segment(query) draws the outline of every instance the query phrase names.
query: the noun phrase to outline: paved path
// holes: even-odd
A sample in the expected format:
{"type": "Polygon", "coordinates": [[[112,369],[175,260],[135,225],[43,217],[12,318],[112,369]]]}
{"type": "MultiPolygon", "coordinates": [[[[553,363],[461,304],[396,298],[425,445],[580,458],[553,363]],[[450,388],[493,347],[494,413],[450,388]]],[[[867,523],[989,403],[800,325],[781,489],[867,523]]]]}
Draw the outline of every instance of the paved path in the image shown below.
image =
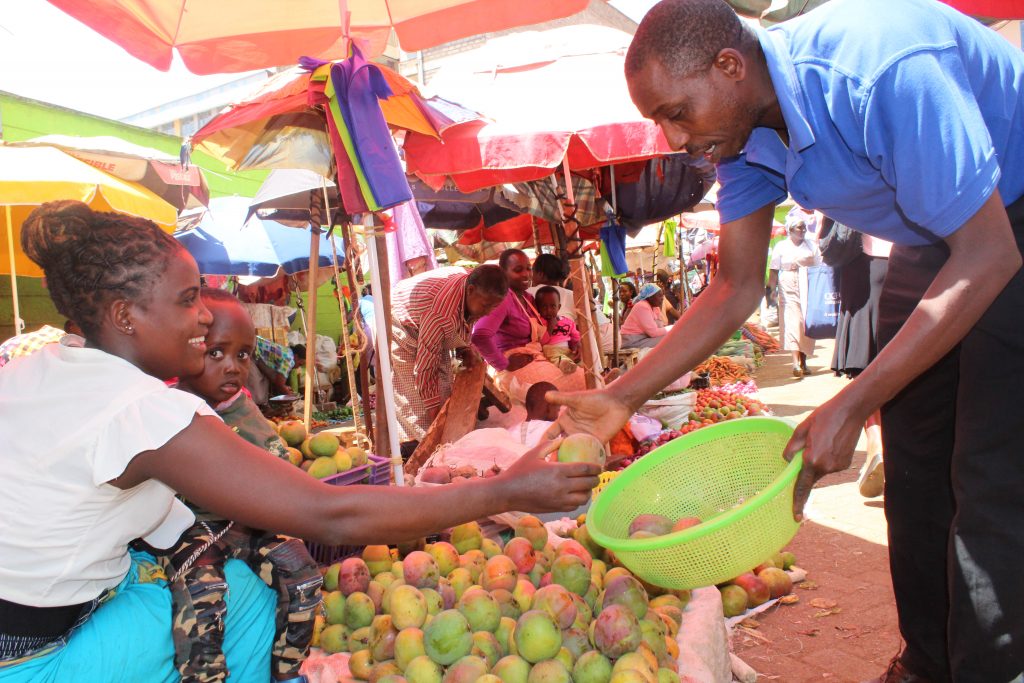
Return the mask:
{"type": "MultiPolygon", "coordinates": [[[[878,677],[900,646],[889,573],[886,528],[881,499],[866,500],[857,493],[856,477],[865,456],[863,434],[851,470],[825,477],[813,494],[807,512],[807,520],[789,547],[816,587],[794,589],[800,600],[794,605],[774,607],[756,618],[757,629],[737,628],[732,640],[734,651],[760,674],[759,680],[801,683],[813,681],[858,682],[878,677]]],[[[840,390],[848,381],[834,376],[828,369],[832,351],[832,342],[818,342],[818,350],[809,363],[813,375],[802,380],[792,378],[788,354],[772,354],[756,376],[762,398],[777,415],[799,421],[840,390]]]]}

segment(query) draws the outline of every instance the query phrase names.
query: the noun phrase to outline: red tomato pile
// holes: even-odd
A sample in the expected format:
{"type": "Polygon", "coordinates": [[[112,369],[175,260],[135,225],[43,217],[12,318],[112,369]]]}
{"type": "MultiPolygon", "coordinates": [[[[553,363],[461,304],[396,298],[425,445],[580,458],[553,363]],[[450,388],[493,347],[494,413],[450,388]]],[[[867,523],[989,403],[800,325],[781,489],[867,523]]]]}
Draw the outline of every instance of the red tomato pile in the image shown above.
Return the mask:
{"type": "Polygon", "coordinates": [[[646,440],[640,444],[634,456],[616,462],[612,469],[622,469],[652,450],[681,436],[711,424],[740,417],[765,414],[765,406],[762,402],[745,395],[725,391],[715,388],[699,390],[694,410],[689,414],[689,421],[681,426],[680,430],[665,430],[656,437],[646,440]]]}

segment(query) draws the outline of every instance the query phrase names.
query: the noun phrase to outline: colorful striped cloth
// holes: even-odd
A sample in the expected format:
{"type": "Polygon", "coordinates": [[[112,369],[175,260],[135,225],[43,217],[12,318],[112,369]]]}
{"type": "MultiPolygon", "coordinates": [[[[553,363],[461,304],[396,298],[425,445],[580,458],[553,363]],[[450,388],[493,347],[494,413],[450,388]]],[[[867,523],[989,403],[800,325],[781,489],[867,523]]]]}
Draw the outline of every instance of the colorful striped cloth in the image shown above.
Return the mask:
{"type": "Polygon", "coordinates": [[[47,325],[45,325],[36,331],[19,335],[12,337],[0,344],[0,368],[5,365],[16,357],[29,355],[43,348],[48,344],[57,342],[66,335],[64,330],[47,325]]]}
{"type": "Polygon", "coordinates": [[[279,344],[257,335],[254,353],[256,359],[262,361],[269,367],[287,378],[295,365],[294,354],[290,348],[284,345],[279,344]]]}
{"type": "MultiPolygon", "coordinates": [[[[311,88],[311,104],[326,104],[328,131],[337,164],[339,188],[346,211],[350,213],[362,213],[392,207],[411,200],[412,194],[388,126],[378,102],[391,97],[393,93],[379,67],[365,59],[357,47],[352,43],[350,57],[342,62],[331,63],[326,74],[323,63],[314,72],[313,81],[325,81],[322,95],[311,88]]],[[[303,58],[302,63],[308,68],[316,66],[316,60],[303,58]]]]}

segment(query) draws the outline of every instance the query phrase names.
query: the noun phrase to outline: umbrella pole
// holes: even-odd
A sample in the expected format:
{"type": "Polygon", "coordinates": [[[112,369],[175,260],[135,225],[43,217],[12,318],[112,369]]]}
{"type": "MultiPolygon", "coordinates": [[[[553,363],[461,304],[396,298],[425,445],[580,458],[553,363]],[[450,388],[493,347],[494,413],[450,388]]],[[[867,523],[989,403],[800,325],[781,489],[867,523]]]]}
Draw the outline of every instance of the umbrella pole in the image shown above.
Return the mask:
{"type": "Polygon", "coordinates": [[[311,415],[313,408],[313,381],[316,373],[315,362],[316,340],[317,296],[318,262],[319,258],[319,242],[320,230],[318,226],[310,225],[311,235],[310,257],[308,275],[309,276],[307,299],[306,336],[306,356],[303,421],[308,433],[311,428],[311,415]]]}
{"type": "MultiPolygon", "coordinates": [[[[326,186],[326,179],[322,179],[322,188],[326,219],[328,224],[328,234],[331,247],[333,273],[338,295],[339,309],[342,327],[342,337],[346,369],[350,393],[350,399],[353,405],[352,415],[354,428],[357,435],[362,434],[360,420],[356,400],[356,387],[355,374],[353,366],[353,355],[350,344],[350,336],[348,332],[348,320],[345,297],[340,278],[336,245],[333,232],[333,223],[326,186]]],[[[354,281],[349,283],[353,289],[356,283],[354,281]]],[[[357,319],[353,314],[353,320],[357,319]]]]}
{"type": "MultiPolygon", "coordinates": [[[[578,325],[582,346],[582,359],[584,364],[586,385],[587,389],[597,388],[598,382],[594,372],[596,355],[590,332],[594,328],[592,320],[589,302],[590,298],[589,286],[583,270],[581,254],[577,253],[570,255],[570,277],[573,287],[574,302],[577,314],[577,322],[583,325],[578,325]]],[[[575,202],[568,159],[563,158],[563,171],[566,187],[566,199],[570,205],[574,206],[575,202]]],[[[566,237],[576,237],[576,243],[582,245],[579,239],[579,225],[577,221],[573,234],[566,237]]]]}
{"type": "Polygon", "coordinates": [[[12,301],[13,323],[14,335],[19,335],[22,331],[23,326],[20,316],[18,291],[17,286],[15,256],[15,246],[13,236],[13,222],[10,204],[5,206],[6,226],[6,234],[9,250],[9,259],[12,301]]]}
{"type": "MultiPolygon", "coordinates": [[[[617,368],[619,365],[619,353],[620,349],[619,340],[619,333],[620,321],[618,295],[618,280],[612,276],[609,280],[613,290],[611,294],[613,317],[613,367],[617,368]]],[[[615,168],[613,164],[609,168],[610,176],[612,211],[613,215],[617,215],[617,196],[615,176],[615,168]]]]}
{"type": "MultiPolygon", "coordinates": [[[[331,238],[332,260],[335,282],[338,292],[339,308],[342,326],[342,336],[347,376],[350,388],[350,398],[353,404],[353,425],[357,434],[362,433],[360,418],[356,403],[356,387],[355,374],[353,366],[353,353],[350,343],[350,336],[348,332],[348,318],[346,308],[346,300],[341,283],[335,241],[331,238]]],[[[355,315],[352,320],[355,321],[355,315]]]]}
{"type": "Polygon", "coordinates": [[[377,355],[380,367],[380,375],[377,379],[377,410],[383,407],[388,429],[388,442],[395,483],[400,486],[405,485],[404,470],[398,438],[398,428],[393,390],[394,385],[390,355],[390,337],[384,307],[384,291],[382,283],[382,268],[386,268],[386,263],[382,264],[378,259],[377,242],[376,235],[367,235],[367,250],[370,262],[370,270],[374,295],[374,302],[378,344],[377,355]]]}
{"type": "MultiPolygon", "coordinates": [[[[359,308],[360,294],[357,284],[355,265],[357,259],[357,255],[351,221],[347,219],[342,223],[343,239],[346,251],[345,265],[349,280],[352,285],[352,293],[351,300],[354,315],[359,315],[360,320],[359,308]]],[[[369,379],[368,364],[360,362],[359,380],[361,389],[361,400],[366,432],[372,444],[376,444],[376,437],[373,422],[369,393],[369,379]]],[[[368,351],[369,341],[360,325],[357,336],[359,340],[360,352],[365,355],[368,351]]]]}

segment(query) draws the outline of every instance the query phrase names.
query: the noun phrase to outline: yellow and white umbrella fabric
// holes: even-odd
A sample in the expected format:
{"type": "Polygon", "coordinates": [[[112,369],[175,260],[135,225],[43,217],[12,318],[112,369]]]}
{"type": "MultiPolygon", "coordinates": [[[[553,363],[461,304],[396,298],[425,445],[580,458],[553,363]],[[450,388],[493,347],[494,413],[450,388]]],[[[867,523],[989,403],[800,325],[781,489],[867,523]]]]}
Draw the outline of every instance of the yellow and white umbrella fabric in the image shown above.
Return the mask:
{"type": "Polygon", "coordinates": [[[4,237],[0,239],[0,274],[10,274],[11,280],[16,331],[18,327],[18,313],[16,276],[43,277],[41,269],[25,255],[20,246],[20,226],[34,208],[49,201],[68,199],[82,201],[95,210],[115,212],[150,219],[171,233],[176,225],[176,209],[149,190],[110,175],[53,147],[15,147],[0,145],[0,203],[4,237]]]}

